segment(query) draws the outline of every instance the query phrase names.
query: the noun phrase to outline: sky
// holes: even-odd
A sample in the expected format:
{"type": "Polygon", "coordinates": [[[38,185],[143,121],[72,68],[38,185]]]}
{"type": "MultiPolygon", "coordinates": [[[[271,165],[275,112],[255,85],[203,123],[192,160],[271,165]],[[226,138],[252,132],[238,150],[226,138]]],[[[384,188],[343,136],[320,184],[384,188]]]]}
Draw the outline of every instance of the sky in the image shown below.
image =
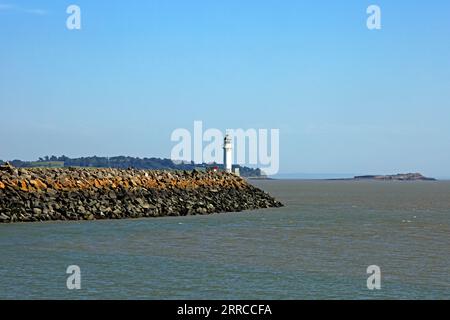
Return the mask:
{"type": "Polygon", "coordinates": [[[450,178],[450,1],[312,0],[172,0],[126,1],[78,0],[68,1],[42,0],[24,1],[0,0],[0,160],[33,160],[46,155],[65,155],[70,157],[126,155],[144,157],[169,157],[174,144],[169,138],[176,128],[193,129],[194,120],[203,121],[204,128],[280,129],[280,173],[388,174],[402,172],[421,172],[429,176],[450,178]],[[68,30],[66,8],[72,3],[81,7],[81,30],[68,30]],[[376,3],[381,9],[381,30],[368,30],[366,7],[376,3]]]}

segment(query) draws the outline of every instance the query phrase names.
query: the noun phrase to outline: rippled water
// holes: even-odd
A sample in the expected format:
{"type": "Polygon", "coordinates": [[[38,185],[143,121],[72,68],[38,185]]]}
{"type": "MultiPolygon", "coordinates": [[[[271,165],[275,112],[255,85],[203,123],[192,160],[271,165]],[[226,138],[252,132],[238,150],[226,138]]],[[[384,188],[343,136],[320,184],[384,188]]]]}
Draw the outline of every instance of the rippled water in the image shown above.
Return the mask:
{"type": "Polygon", "coordinates": [[[450,182],[418,182],[408,183],[386,182],[300,181],[280,181],[253,182],[278,197],[288,206],[282,208],[248,212],[189,217],[111,221],[44,223],[0,225],[0,298],[129,299],[235,299],[407,298],[450,299],[450,182]],[[82,289],[71,291],[66,288],[66,267],[77,264],[81,269],[82,289]],[[368,265],[379,265],[382,273],[382,288],[378,291],[369,291],[366,286],[368,265]]]}

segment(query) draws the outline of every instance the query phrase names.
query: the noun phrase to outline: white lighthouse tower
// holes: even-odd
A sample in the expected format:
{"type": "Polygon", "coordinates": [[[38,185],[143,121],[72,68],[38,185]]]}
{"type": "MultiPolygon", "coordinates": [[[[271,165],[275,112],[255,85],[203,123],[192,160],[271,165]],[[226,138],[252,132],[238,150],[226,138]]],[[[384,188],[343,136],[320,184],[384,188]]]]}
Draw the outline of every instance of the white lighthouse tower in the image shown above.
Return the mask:
{"type": "Polygon", "coordinates": [[[224,147],[223,145],[224,153],[224,168],[226,172],[231,173],[232,171],[232,138],[227,134],[224,139],[224,147]]]}

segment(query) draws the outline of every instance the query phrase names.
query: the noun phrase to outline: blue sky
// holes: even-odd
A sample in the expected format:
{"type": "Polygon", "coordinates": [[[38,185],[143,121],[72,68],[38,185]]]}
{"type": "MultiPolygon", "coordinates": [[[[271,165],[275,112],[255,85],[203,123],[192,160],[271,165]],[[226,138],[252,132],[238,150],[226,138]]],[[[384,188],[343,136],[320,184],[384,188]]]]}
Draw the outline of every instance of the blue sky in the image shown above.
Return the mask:
{"type": "Polygon", "coordinates": [[[205,128],[280,128],[280,172],[369,174],[419,171],[432,176],[450,178],[450,1],[353,1],[247,0],[53,1],[0,1],[0,159],[33,159],[45,155],[88,156],[123,155],[169,157],[174,143],[170,141],[171,132],[178,127],[192,130],[194,120],[202,120],[205,128]],[[371,4],[380,5],[382,12],[382,30],[372,32],[366,28],[366,8],[371,4]],[[72,3],[81,7],[82,30],[70,31],[66,28],[67,8],[72,3]]]}

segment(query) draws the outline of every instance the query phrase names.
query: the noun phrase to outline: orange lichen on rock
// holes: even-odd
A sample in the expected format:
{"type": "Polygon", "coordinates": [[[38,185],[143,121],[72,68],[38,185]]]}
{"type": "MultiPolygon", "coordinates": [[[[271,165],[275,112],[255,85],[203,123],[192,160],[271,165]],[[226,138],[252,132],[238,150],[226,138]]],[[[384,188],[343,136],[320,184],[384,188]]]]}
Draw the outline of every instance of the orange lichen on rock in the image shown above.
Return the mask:
{"type": "Polygon", "coordinates": [[[1,188],[4,189],[9,185],[22,191],[33,192],[48,189],[67,191],[113,189],[157,189],[161,190],[174,189],[220,188],[226,188],[241,189],[247,187],[247,182],[241,178],[229,174],[201,172],[197,171],[192,172],[170,171],[149,171],[110,169],[31,169],[23,170],[17,175],[12,175],[4,181],[2,180],[1,188]],[[28,178],[32,174],[34,178],[28,178]]]}
{"type": "Polygon", "coordinates": [[[94,182],[94,186],[97,188],[101,188],[101,184],[99,180],[97,179],[95,179],[94,182]]]}
{"type": "Polygon", "coordinates": [[[46,189],[47,187],[47,185],[40,180],[38,179],[34,179],[36,180],[30,180],[30,184],[35,188],[39,190],[46,189]]]}
{"type": "Polygon", "coordinates": [[[27,182],[25,180],[21,180],[20,185],[20,189],[23,191],[28,191],[27,182]]]}

